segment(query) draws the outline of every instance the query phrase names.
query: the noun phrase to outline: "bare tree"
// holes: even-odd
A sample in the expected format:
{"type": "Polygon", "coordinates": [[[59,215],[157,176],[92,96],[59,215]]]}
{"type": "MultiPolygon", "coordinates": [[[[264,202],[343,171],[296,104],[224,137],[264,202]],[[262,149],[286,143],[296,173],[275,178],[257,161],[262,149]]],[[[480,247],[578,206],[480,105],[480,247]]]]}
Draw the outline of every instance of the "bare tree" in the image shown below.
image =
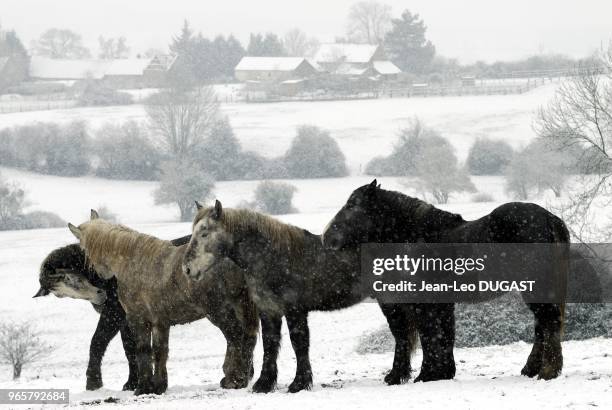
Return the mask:
{"type": "Polygon", "coordinates": [[[347,35],[352,41],[370,44],[381,44],[387,32],[391,26],[391,6],[373,1],[363,1],[355,4],[350,8],[348,23],[347,35]]]}
{"type": "Polygon", "coordinates": [[[66,58],[71,59],[87,58],[91,56],[90,51],[83,45],[81,36],[77,33],[67,29],[51,28],[42,33],[38,40],[34,42],[32,47],[35,54],[45,56],[56,59],[66,58]]]}
{"type": "Polygon", "coordinates": [[[573,184],[566,201],[555,208],[568,223],[572,236],[581,241],[604,241],[612,239],[612,224],[602,223],[601,209],[610,209],[612,202],[612,43],[606,53],[601,54],[599,67],[578,68],[577,75],[570,78],[558,89],[552,101],[540,110],[536,124],[536,130],[541,137],[551,140],[563,150],[577,150],[583,153],[579,161],[586,173],[573,184]]]}
{"type": "Polygon", "coordinates": [[[295,28],[286,33],[282,40],[283,46],[288,56],[305,57],[313,57],[319,45],[319,41],[315,38],[310,38],[302,30],[295,28]]]}
{"type": "Polygon", "coordinates": [[[99,59],[119,59],[128,58],[130,49],[127,45],[126,37],[111,38],[105,38],[101,35],[98,39],[99,47],[99,59]]]}
{"type": "Polygon", "coordinates": [[[203,87],[195,90],[184,91],[177,89],[171,89],[163,91],[150,97],[145,105],[145,109],[148,115],[150,127],[153,132],[159,139],[161,147],[165,154],[175,159],[182,160],[194,154],[194,150],[203,143],[218,119],[219,105],[212,87],[203,87]]]}
{"type": "Polygon", "coordinates": [[[53,348],[49,345],[45,344],[42,340],[39,333],[32,324],[26,322],[21,324],[12,323],[8,324],[4,324],[0,326],[0,360],[12,366],[13,370],[13,379],[20,378],[23,367],[36,361],[44,357],[50,353],[53,348]]]}

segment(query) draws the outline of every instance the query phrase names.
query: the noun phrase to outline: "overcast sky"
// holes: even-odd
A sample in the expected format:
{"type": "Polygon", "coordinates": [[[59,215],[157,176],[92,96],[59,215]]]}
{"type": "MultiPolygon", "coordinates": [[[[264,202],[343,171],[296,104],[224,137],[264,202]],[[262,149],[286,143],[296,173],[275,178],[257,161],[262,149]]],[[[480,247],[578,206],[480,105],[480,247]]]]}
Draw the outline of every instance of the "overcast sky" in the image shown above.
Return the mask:
{"type": "MultiPolygon", "coordinates": [[[[99,34],[107,36],[126,36],[134,53],[166,46],[171,36],[179,31],[183,21],[186,17],[195,29],[207,36],[233,33],[245,44],[250,32],[271,31],[281,34],[297,26],[325,43],[345,33],[347,12],[354,0],[218,0],[174,0],[170,1],[152,0],[0,0],[0,22],[4,28],[14,28],[27,45],[48,27],[66,27],[81,33],[87,46],[95,48],[99,34]]],[[[578,57],[590,54],[612,39],[612,0],[514,0],[510,1],[488,0],[389,0],[383,2],[392,6],[394,15],[399,15],[405,7],[421,15],[428,27],[428,36],[435,44],[439,54],[458,58],[465,63],[480,60],[515,59],[541,52],[556,52],[578,57]]]]}

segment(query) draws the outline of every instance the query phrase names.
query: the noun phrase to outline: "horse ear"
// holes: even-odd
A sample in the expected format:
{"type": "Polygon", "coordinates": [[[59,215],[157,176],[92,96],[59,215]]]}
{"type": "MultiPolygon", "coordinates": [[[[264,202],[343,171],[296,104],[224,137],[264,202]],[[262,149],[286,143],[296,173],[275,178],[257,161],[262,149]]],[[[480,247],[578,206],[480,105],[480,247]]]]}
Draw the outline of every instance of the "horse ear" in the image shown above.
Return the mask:
{"type": "Polygon", "coordinates": [[[96,210],[92,209],[90,211],[90,220],[95,220],[100,218],[98,212],[96,210]]]}
{"type": "Polygon", "coordinates": [[[377,188],[378,182],[377,184],[377,179],[375,179],[369,184],[368,188],[371,189],[375,190],[377,188]]]}
{"type": "Polygon", "coordinates": [[[77,227],[73,225],[70,223],[68,223],[68,226],[70,230],[76,238],[80,240],[82,235],[82,231],[77,227]]]}
{"type": "Polygon", "coordinates": [[[215,219],[220,219],[222,214],[222,205],[220,201],[216,199],[214,209],[212,214],[212,218],[215,219]]]}
{"type": "Polygon", "coordinates": [[[201,210],[203,207],[203,206],[200,202],[196,200],[195,202],[196,208],[197,210],[201,210]]]}

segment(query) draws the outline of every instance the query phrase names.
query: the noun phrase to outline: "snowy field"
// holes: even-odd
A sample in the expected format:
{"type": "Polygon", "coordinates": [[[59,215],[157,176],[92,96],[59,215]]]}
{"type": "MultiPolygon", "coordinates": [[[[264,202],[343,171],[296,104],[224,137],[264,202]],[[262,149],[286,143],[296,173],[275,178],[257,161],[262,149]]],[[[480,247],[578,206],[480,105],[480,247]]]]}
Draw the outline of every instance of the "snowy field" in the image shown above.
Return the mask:
{"type": "MultiPolygon", "coordinates": [[[[0,321],[11,318],[30,319],[44,329],[44,337],[56,347],[51,357],[25,369],[21,381],[12,382],[8,366],[0,367],[0,387],[70,388],[72,406],[101,408],[121,406],[140,406],[150,408],[280,409],[298,405],[302,408],[378,408],[382,403],[391,408],[503,408],[610,408],[612,404],[612,339],[600,339],[564,343],[565,367],[562,377],[548,382],[532,380],[518,375],[531,349],[526,343],[455,350],[458,369],[456,380],[388,387],[381,380],[392,364],[392,354],[359,355],[354,351],[361,337],[386,323],[376,304],[364,303],[343,311],[311,314],[311,355],[315,384],[313,391],[291,395],[285,392],[295,372],[294,358],[287,332],[283,328],[283,342],[279,363],[279,389],[269,395],[256,395],[247,390],[229,391],[218,388],[225,343],[220,331],[205,320],[171,329],[169,369],[169,388],[166,395],[135,398],[131,393],[119,391],[127,376],[127,364],[118,338],[111,343],[103,364],[104,390],[84,392],[85,374],[89,343],[97,322],[97,315],[87,302],[51,297],[31,299],[38,286],[38,266],[46,254],[54,248],[74,241],[67,228],[0,233],[0,321]],[[118,404],[104,402],[108,397],[119,398],[118,404]]],[[[84,221],[90,208],[105,204],[125,223],[139,230],[165,238],[173,238],[189,233],[189,224],[171,223],[178,216],[173,208],[153,206],[151,195],[155,183],[110,181],[94,178],[60,178],[2,169],[2,175],[27,187],[32,209],[49,209],[75,224],[84,221]]],[[[354,188],[370,181],[369,177],[351,177],[342,179],[290,181],[299,188],[294,202],[300,214],[282,216],[283,220],[319,232],[354,188]]],[[[217,183],[214,195],[230,207],[251,195],[257,181],[217,183]]],[[[467,218],[475,218],[492,210],[498,203],[469,204],[467,196],[454,198],[445,208],[461,213],[467,218]]],[[[473,179],[480,190],[491,193],[500,203],[506,200],[501,179],[492,176],[473,179]]],[[[380,178],[384,188],[406,190],[396,178],[380,178]]],[[[260,340],[255,353],[255,369],[259,373],[262,353],[260,340]]],[[[421,360],[420,351],[413,360],[417,371],[421,360]]]]}
{"type": "MultiPolygon", "coordinates": [[[[377,99],[369,100],[256,104],[238,103],[222,105],[222,110],[229,118],[237,136],[244,148],[268,156],[276,156],[284,153],[295,135],[296,127],[305,124],[311,124],[327,129],[338,142],[347,159],[348,164],[353,174],[359,174],[373,156],[388,154],[397,138],[397,132],[408,124],[411,119],[418,117],[427,125],[437,130],[455,146],[460,160],[464,159],[471,144],[478,136],[505,140],[515,147],[520,147],[534,137],[532,126],[534,114],[541,105],[547,103],[558,84],[549,84],[520,95],[377,99]]],[[[0,128],[37,121],[63,122],[86,119],[94,129],[107,122],[115,123],[128,120],[145,121],[145,113],[143,107],[139,105],[117,107],[87,108],[6,114],[0,116],[0,128]]],[[[219,88],[220,94],[227,91],[219,88]]]]}
{"type": "MultiPolygon", "coordinates": [[[[104,390],[84,392],[89,343],[97,322],[97,315],[87,302],[51,297],[31,299],[38,287],[38,266],[52,249],[75,241],[67,228],[0,233],[0,321],[11,319],[31,320],[44,330],[44,338],[56,347],[52,356],[23,370],[22,380],[13,383],[9,367],[0,365],[0,387],[70,388],[72,407],[113,407],[249,409],[323,408],[446,408],[491,408],[508,409],[537,407],[543,409],[576,408],[612,408],[612,339],[564,342],[565,367],[562,376],[547,383],[518,376],[531,348],[529,344],[456,349],[457,375],[454,381],[386,387],[381,380],[392,364],[392,353],[360,355],[354,351],[362,336],[383,326],[386,321],[375,304],[364,303],[343,311],[311,314],[311,355],[315,384],[313,391],[291,395],[285,392],[294,375],[295,363],[286,328],[279,360],[279,390],[267,395],[256,395],[247,390],[229,391],[218,388],[225,346],[221,332],[205,320],[171,329],[168,392],[164,395],[135,398],[131,393],[118,391],[127,378],[127,364],[118,338],[111,343],[103,364],[104,390]],[[118,398],[118,403],[103,402],[109,397],[118,398]]],[[[555,86],[545,86],[522,95],[510,96],[425,98],[334,102],[271,104],[228,104],[222,106],[244,147],[271,156],[284,153],[299,124],[314,124],[330,130],[344,151],[353,175],[349,178],[287,181],[298,187],[293,202],[299,213],[280,217],[286,221],[319,233],[355,187],[371,182],[371,177],[362,176],[360,170],[372,156],[388,154],[400,128],[417,115],[452,141],[461,159],[477,136],[504,139],[518,147],[533,138],[532,124],[534,112],[551,97],[555,86]]],[[[0,167],[0,173],[8,180],[17,182],[28,192],[28,210],[53,211],[67,221],[78,224],[88,217],[90,208],[105,206],[123,223],[141,231],[169,239],[189,234],[190,223],[176,223],[178,212],[175,208],[153,204],[154,182],[114,181],[91,177],[66,178],[34,174],[0,167]]],[[[145,120],[142,106],[91,108],[0,115],[0,128],[35,121],[66,121],[87,118],[94,128],[108,121],[145,120]]],[[[462,214],[467,220],[480,217],[508,199],[501,177],[472,177],[479,191],[491,194],[495,202],[471,203],[469,194],[456,196],[442,208],[462,214]]],[[[213,195],[229,207],[251,198],[258,181],[217,182],[213,195]]],[[[415,193],[398,178],[379,178],[383,188],[415,193]]],[[[255,354],[256,376],[260,371],[262,352],[259,342],[255,354]]],[[[418,351],[413,361],[417,372],[422,357],[418,351]]]]}

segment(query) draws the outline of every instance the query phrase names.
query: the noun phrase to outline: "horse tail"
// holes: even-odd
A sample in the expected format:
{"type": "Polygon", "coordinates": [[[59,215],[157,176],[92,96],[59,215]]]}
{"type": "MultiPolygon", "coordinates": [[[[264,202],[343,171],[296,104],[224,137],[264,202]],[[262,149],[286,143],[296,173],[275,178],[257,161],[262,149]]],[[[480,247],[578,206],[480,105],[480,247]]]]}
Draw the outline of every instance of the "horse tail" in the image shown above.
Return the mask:
{"type": "Polygon", "coordinates": [[[565,314],[567,289],[567,285],[569,277],[570,245],[570,234],[565,222],[558,217],[551,214],[550,228],[552,229],[554,243],[563,245],[560,247],[556,247],[555,264],[555,273],[561,281],[561,293],[563,296],[563,300],[559,303],[560,315],[560,338],[563,338],[565,323],[565,314]]]}

